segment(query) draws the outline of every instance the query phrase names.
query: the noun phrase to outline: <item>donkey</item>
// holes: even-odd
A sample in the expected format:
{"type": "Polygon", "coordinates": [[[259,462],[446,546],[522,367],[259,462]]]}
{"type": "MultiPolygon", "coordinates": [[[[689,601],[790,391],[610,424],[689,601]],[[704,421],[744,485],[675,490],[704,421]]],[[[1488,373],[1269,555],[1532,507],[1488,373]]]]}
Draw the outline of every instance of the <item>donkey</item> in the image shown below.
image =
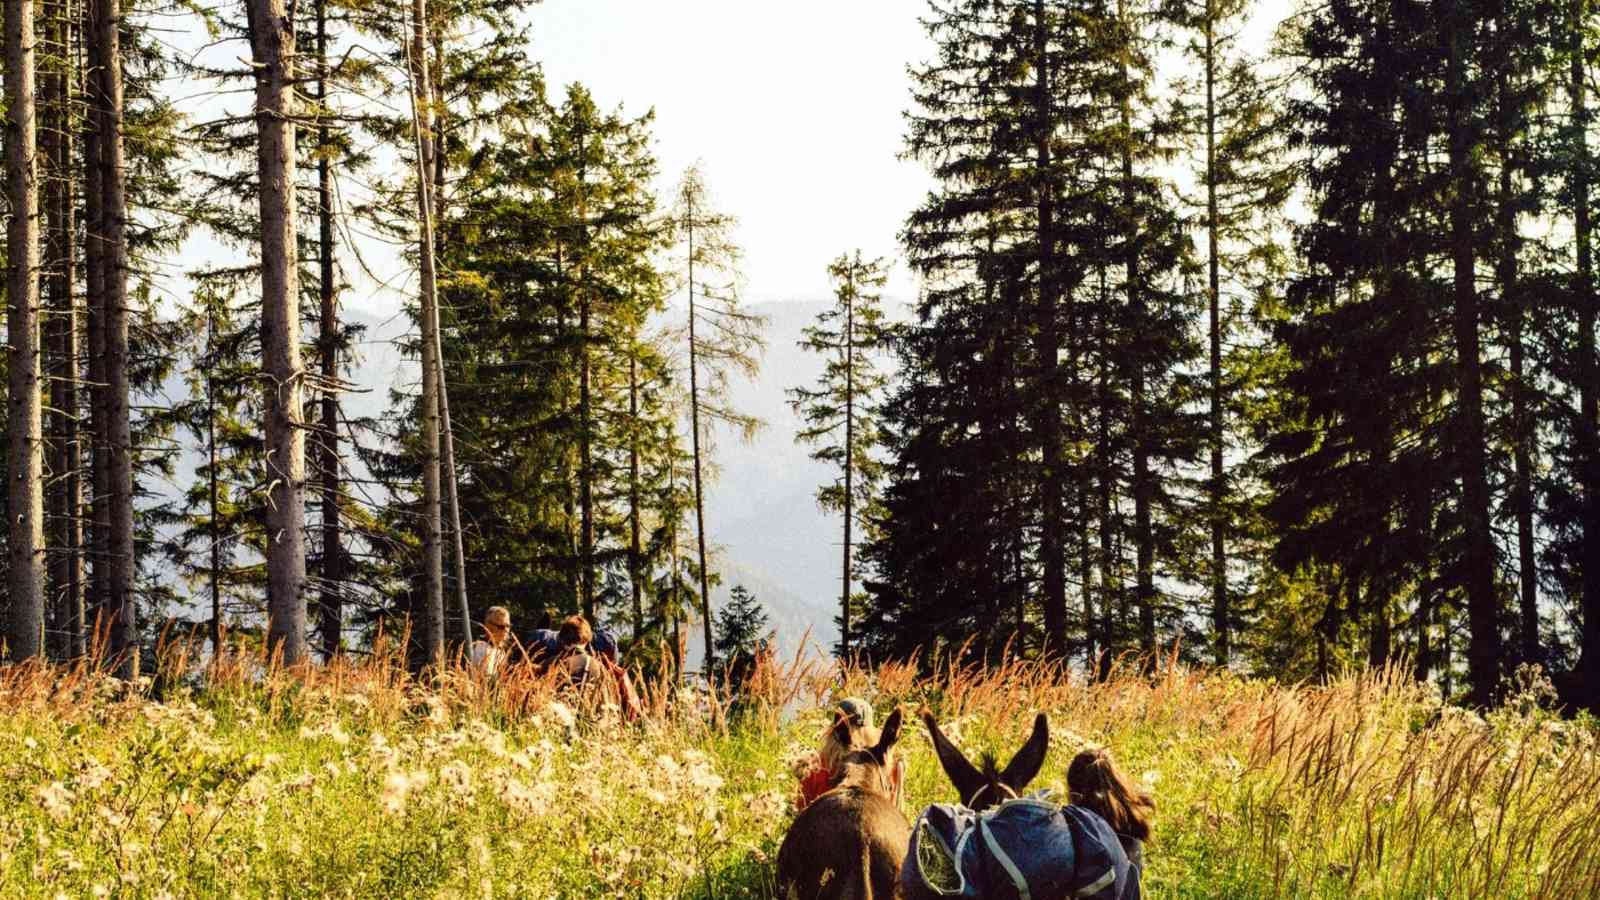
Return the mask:
{"type": "Polygon", "coordinates": [[[1131,866],[1116,835],[1101,817],[1078,806],[1060,806],[1043,798],[1022,798],[1021,793],[1040,771],[1048,748],[1048,721],[1042,712],[1036,718],[1030,738],[1001,771],[990,753],[975,767],[942,733],[930,714],[923,717],[943,769],[960,795],[960,806],[932,805],[919,814],[899,876],[900,900],[931,900],[950,895],[966,897],[1032,897],[1041,900],[1139,900],[1139,871],[1131,866]]]}
{"type": "MultiPolygon", "coordinates": [[[[892,900],[901,862],[909,848],[910,826],[893,798],[890,754],[899,737],[903,715],[898,707],[889,717],[875,746],[854,749],[843,759],[843,773],[836,785],[808,806],[793,822],[778,852],[778,897],[789,900],[892,900]]],[[[840,738],[848,742],[848,720],[842,719],[834,728],[846,730],[840,738]]]]}
{"type": "Polygon", "coordinates": [[[1047,755],[1049,738],[1047,716],[1042,712],[1037,715],[1030,738],[1017,752],[1003,770],[996,771],[996,761],[992,754],[985,753],[981,760],[982,768],[976,767],[944,736],[931,713],[924,711],[923,718],[942,768],[958,792],[961,804],[975,811],[980,811],[1009,799],[1015,799],[1040,771],[1047,755]]]}

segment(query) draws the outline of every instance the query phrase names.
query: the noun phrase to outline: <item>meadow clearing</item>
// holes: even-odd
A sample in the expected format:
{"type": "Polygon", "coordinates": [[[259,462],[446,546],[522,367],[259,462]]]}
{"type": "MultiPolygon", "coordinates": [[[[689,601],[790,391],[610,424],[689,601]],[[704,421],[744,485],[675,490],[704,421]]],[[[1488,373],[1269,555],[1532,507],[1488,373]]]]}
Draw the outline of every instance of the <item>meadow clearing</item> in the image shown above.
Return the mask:
{"type": "MultiPolygon", "coordinates": [[[[397,659],[380,654],[361,662],[262,678],[255,656],[233,656],[184,682],[132,690],[92,670],[13,667],[0,674],[0,897],[764,897],[772,894],[773,858],[791,815],[792,765],[811,751],[827,720],[826,701],[841,692],[870,697],[882,716],[896,704],[931,709],[969,756],[991,748],[1004,758],[1021,743],[1036,709],[1050,714],[1051,754],[1034,787],[1060,789],[1067,760],[1087,743],[1110,745],[1124,768],[1158,795],[1159,815],[1144,882],[1151,897],[1589,897],[1600,895],[1600,765],[1593,722],[1561,719],[1544,708],[1545,688],[1530,679],[1506,707],[1485,717],[1441,704],[1435,691],[1396,670],[1352,673],[1324,685],[1281,685],[1163,663],[1149,676],[1127,667],[1098,682],[1029,661],[989,671],[887,665],[872,672],[795,663],[764,674],[745,708],[695,703],[661,683],[646,684],[647,715],[632,725],[554,693],[549,683],[513,672],[491,687],[456,670],[426,689],[409,680],[397,659]]],[[[909,758],[905,810],[954,799],[921,725],[913,725],[899,745],[909,758]]]]}

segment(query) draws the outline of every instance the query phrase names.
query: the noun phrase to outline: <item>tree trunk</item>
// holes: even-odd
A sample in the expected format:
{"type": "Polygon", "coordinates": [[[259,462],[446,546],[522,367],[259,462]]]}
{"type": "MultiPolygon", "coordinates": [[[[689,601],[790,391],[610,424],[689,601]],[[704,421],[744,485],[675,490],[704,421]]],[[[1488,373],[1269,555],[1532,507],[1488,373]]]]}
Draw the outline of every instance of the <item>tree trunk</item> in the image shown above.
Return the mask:
{"type": "Polygon", "coordinates": [[[210,580],[211,622],[210,635],[214,660],[221,657],[223,645],[223,613],[221,597],[222,565],[222,532],[218,517],[219,501],[219,459],[216,436],[216,413],[215,380],[210,363],[214,348],[215,324],[212,311],[207,309],[207,339],[206,350],[208,363],[205,380],[207,410],[208,500],[208,525],[210,548],[210,580]]]}
{"type": "Polygon", "coordinates": [[[1043,0],[1034,0],[1034,53],[1037,59],[1034,110],[1038,261],[1038,305],[1036,313],[1037,399],[1036,410],[1042,465],[1040,553],[1043,571],[1044,611],[1047,655],[1062,656],[1066,648],[1065,552],[1063,536],[1063,463],[1060,406],[1057,391],[1059,376],[1059,340],[1057,312],[1059,282],[1055,246],[1051,136],[1054,127],[1047,39],[1048,29],[1043,0]]]}
{"type": "Polygon", "coordinates": [[[444,636],[445,626],[440,497],[440,372],[438,355],[436,274],[431,227],[431,109],[425,35],[426,10],[424,0],[412,0],[413,29],[408,54],[411,67],[411,97],[415,138],[419,237],[421,356],[421,409],[424,455],[423,464],[423,524],[422,545],[424,565],[422,648],[428,664],[438,665],[444,662],[444,636]]]}
{"type": "Polygon", "coordinates": [[[100,68],[102,126],[100,133],[102,216],[105,367],[105,403],[108,497],[109,606],[112,631],[110,647],[124,677],[136,677],[140,672],[136,601],[134,586],[136,571],[133,513],[132,437],[130,417],[128,263],[126,232],[125,160],[123,134],[123,82],[120,46],[121,0],[98,0],[96,27],[104,65],[100,68]]]}
{"type": "Polygon", "coordinates": [[[11,616],[8,638],[10,659],[21,660],[42,656],[45,594],[43,511],[43,449],[41,416],[39,330],[39,230],[36,155],[34,6],[32,0],[7,0],[5,8],[5,61],[7,198],[9,203],[7,300],[9,416],[8,421],[8,594],[11,616]]]}
{"type": "Polygon", "coordinates": [[[1588,141],[1590,114],[1587,106],[1584,32],[1588,26],[1585,0],[1571,0],[1571,18],[1568,24],[1572,38],[1569,91],[1576,142],[1572,177],[1574,232],[1577,265],[1575,299],[1578,315],[1577,356],[1577,378],[1579,390],[1578,419],[1576,427],[1579,487],[1582,498],[1582,623],[1581,648],[1582,700],[1593,709],[1600,708],[1600,433],[1596,433],[1600,404],[1595,345],[1596,301],[1592,251],[1592,228],[1589,204],[1588,141]]]}
{"type": "Polygon", "coordinates": [[[263,373],[266,377],[265,444],[269,477],[267,565],[268,575],[268,647],[287,665],[298,665],[306,656],[304,507],[305,481],[304,432],[301,419],[304,370],[300,349],[296,185],[296,150],[294,138],[295,29],[286,0],[247,0],[249,28],[256,74],[257,153],[261,228],[263,373]]]}
{"type": "Polygon", "coordinates": [[[1497,207],[1498,255],[1496,268],[1504,314],[1511,319],[1508,328],[1513,459],[1512,505],[1516,524],[1519,567],[1520,629],[1520,657],[1526,663],[1540,662],[1537,584],[1533,530],[1532,469],[1533,425],[1528,409],[1529,392],[1525,367],[1525,317],[1519,284],[1518,257],[1520,249],[1513,192],[1513,148],[1515,124],[1508,73],[1503,69],[1498,73],[1496,88],[1498,111],[1497,139],[1500,146],[1499,194],[1497,207]]]}
{"type": "Polygon", "coordinates": [[[83,118],[85,235],[84,248],[85,305],[90,459],[90,523],[88,555],[90,571],[88,604],[92,609],[93,645],[98,646],[110,626],[109,515],[109,473],[107,452],[105,338],[105,255],[101,152],[103,123],[97,111],[104,103],[98,71],[104,66],[103,54],[94,25],[94,0],[88,0],[84,14],[85,65],[80,68],[81,90],[88,106],[83,118]]]}
{"type": "Polygon", "coordinates": [[[343,625],[344,556],[340,509],[339,403],[335,387],[339,377],[339,315],[335,278],[331,161],[326,154],[331,141],[327,120],[327,0],[318,0],[316,10],[318,127],[318,177],[320,344],[322,387],[319,449],[320,453],[322,539],[321,582],[319,589],[319,621],[321,650],[326,660],[332,660],[341,650],[343,625]]]}
{"type": "MultiPolygon", "coordinates": [[[[583,613],[590,622],[595,622],[595,526],[593,488],[594,475],[592,430],[593,426],[591,383],[592,298],[585,282],[585,266],[581,264],[578,268],[579,324],[579,424],[580,583],[580,600],[583,613]]],[[[579,184],[583,184],[584,174],[580,165],[579,184]]],[[[580,203],[580,220],[585,217],[580,203]]]]}
{"type": "Polygon", "coordinates": [[[54,446],[52,454],[53,508],[51,583],[58,599],[57,629],[62,633],[62,649],[68,658],[79,658],[86,652],[85,625],[81,464],[78,423],[78,345],[77,314],[73,294],[75,279],[74,164],[70,127],[75,90],[74,15],[69,2],[60,2],[48,26],[57,59],[48,76],[46,111],[49,118],[42,138],[43,154],[52,172],[47,187],[47,268],[52,320],[51,339],[53,361],[50,384],[54,446]]]}
{"type": "MultiPolygon", "coordinates": [[[[463,529],[460,508],[458,469],[456,463],[449,398],[449,391],[442,348],[442,331],[435,287],[434,317],[435,355],[439,365],[438,390],[442,451],[441,458],[444,501],[450,522],[453,568],[455,580],[455,618],[462,648],[470,646],[472,633],[468,599],[463,529]]],[[[428,141],[428,154],[432,160],[428,210],[430,248],[433,243],[434,224],[443,218],[443,188],[446,169],[443,136],[444,120],[442,98],[442,61],[431,67],[432,79],[428,98],[430,128],[424,139],[428,141]]],[[[442,52],[442,38],[437,30],[431,35],[435,56],[442,52]]]]}
{"type": "Polygon", "coordinates": [[[1457,361],[1458,448],[1463,492],[1461,514],[1466,537],[1465,582],[1470,630],[1469,665],[1473,704],[1489,706],[1497,686],[1499,671],[1498,601],[1494,589],[1495,550],[1490,529],[1488,488],[1486,472],[1478,302],[1474,280],[1474,249],[1471,159],[1472,147],[1467,127],[1466,35],[1460,12],[1453,6],[1445,12],[1448,46],[1446,89],[1450,193],[1449,220],[1451,254],[1454,271],[1452,320],[1457,361]]]}
{"type": "Polygon", "coordinates": [[[629,480],[628,484],[630,541],[629,546],[629,577],[632,602],[634,639],[638,640],[644,629],[642,588],[641,511],[639,457],[639,400],[637,335],[633,335],[629,353],[629,480]]]}
{"type": "MultiPolygon", "coordinates": [[[[1131,413],[1133,448],[1133,496],[1135,507],[1134,539],[1137,563],[1137,607],[1139,616],[1141,649],[1148,654],[1155,646],[1154,542],[1152,528],[1152,487],[1146,401],[1146,364],[1136,341],[1133,347],[1131,413]]],[[[1131,100],[1125,91],[1120,101],[1121,141],[1120,151],[1122,169],[1124,213],[1128,218],[1123,236],[1127,296],[1136,330],[1141,327],[1145,316],[1145,297],[1139,285],[1137,238],[1138,223],[1135,214],[1131,100]]],[[[1118,0],[1118,17],[1122,27],[1121,76],[1124,86],[1130,81],[1131,57],[1134,30],[1126,9],[1126,0],[1118,0]]]]}
{"type": "Polygon", "coordinates": [[[709,681],[713,670],[714,657],[711,609],[709,594],[707,556],[704,514],[698,383],[698,346],[696,334],[696,310],[694,296],[693,206],[691,201],[687,209],[688,229],[688,262],[689,336],[691,391],[691,427],[694,485],[702,616],[705,657],[704,671],[709,681]]]}
{"type": "Polygon", "coordinates": [[[1215,78],[1217,65],[1214,29],[1215,10],[1212,0],[1207,0],[1204,34],[1204,54],[1206,101],[1206,170],[1208,257],[1208,306],[1210,431],[1211,577],[1213,626],[1215,631],[1215,665],[1226,666],[1231,658],[1231,615],[1225,550],[1226,516],[1224,509],[1225,489],[1223,458],[1224,448],[1224,419],[1222,392],[1219,233],[1217,186],[1215,78]]]}
{"type": "Polygon", "coordinates": [[[1110,428],[1111,403],[1108,356],[1110,347],[1109,329],[1105,321],[1109,306],[1108,276],[1105,264],[1101,262],[1098,272],[1100,317],[1096,325],[1096,335],[1100,350],[1095,390],[1096,433],[1095,450],[1099,520],[1098,538],[1101,600],[1098,642],[1101,654],[1096,667],[1102,675],[1114,651],[1113,612],[1121,608],[1121,582],[1115,573],[1113,503],[1115,490],[1110,428]]]}
{"type": "Polygon", "coordinates": [[[845,415],[843,523],[840,658],[850,660],[850,601],[852,574],[852,556],[853,492],[855,460],[854,453],[854,426],[855,400],[853,374],[854,356],[855,268],[851,266],[847,268],[846,321],[844,332],[844,344],[846,385],[844,403],[845,415]]]}

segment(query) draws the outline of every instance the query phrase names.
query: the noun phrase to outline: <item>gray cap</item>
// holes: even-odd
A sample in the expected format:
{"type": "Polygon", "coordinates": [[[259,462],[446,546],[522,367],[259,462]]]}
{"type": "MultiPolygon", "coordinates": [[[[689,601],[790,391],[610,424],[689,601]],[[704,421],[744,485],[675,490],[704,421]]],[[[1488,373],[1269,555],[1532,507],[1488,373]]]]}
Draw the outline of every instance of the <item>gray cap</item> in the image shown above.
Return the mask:
{"type": "Polygon", "coordinates": [[[836,707],[840,713],[848,718],[854,727],[874,727],[874,714],[872,706],[862,698],[854,697],[848,697],[837,702],[836,707]]]}

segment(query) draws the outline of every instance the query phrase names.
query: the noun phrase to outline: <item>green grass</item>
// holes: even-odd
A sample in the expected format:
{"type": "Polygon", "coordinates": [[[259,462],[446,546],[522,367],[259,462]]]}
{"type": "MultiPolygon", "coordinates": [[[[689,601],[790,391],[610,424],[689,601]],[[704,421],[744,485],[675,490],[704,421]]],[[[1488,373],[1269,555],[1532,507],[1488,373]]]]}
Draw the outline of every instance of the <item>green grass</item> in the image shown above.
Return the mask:
{"type": "MultiPolygon", "coordinates": [[[[415,688],[383,662],[261,682],[239,668],[157,701],[85,671],[15,670],[0,676],[0,896],[770,897],[775,855],[791,814],[792,765],[812,749],[827,719],[819,704],[833,690],[869,696],[883,718],[896,703],[931,708],[969,755],[992,748],[1004,759],[1022,742],[1036,709],[1051,714],[1052,751],[1035,786],[1060,790],[1069,757],[1089,742],[1110,745],[1124,769],[1158,797],[1157,837],[1148,850],[1146,897],[1575,897],[1600,895],[1600,773],[1592,724],[1559,720],[1540,708],[1533,688],[1487,720],[1442,706],[1433,692],[1394,673],[1355,674],[1323,687],[1286,687],[1169,667],[1152,677],[1126,672],[1094,685],[1027,662],[985,675],[891,667],[876,672],[773,672],[753,713],[707,721],[657,685],[648,717],[632,726],[564,704],[542,683],[511,681],[492,690],[456,677],[432,693],[415,688]]],[[[906,811],[954,799],[920,725],[911,721],[900,745],[908,760],[906,811]]]]}

